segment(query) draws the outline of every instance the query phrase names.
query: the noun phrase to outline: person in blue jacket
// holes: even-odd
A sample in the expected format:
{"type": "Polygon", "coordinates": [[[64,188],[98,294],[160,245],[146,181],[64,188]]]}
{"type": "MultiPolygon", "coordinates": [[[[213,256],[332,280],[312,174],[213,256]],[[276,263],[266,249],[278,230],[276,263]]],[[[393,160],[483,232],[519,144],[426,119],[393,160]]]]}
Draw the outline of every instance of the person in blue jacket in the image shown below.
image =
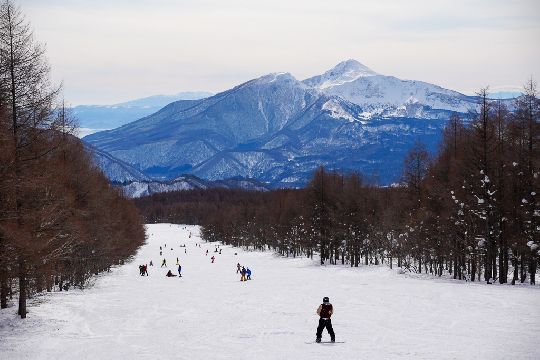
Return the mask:
{"type": "Polygon", "coordinates": [[[251,280],[251,271],[248,267],[246,270],[247,278],[247,280],[251,280]]]}

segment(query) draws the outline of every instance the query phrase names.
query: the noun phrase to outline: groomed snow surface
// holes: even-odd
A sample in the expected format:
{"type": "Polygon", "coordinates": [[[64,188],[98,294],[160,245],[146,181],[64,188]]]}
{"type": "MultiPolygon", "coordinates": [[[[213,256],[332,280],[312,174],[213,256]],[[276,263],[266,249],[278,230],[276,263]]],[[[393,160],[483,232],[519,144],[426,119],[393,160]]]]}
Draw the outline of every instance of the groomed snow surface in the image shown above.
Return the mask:
{"type": "MultiPolygon", "coordinates": [[[[99,276],[94,287],[81,291],[57,292],[32,299],[27,320],[16,318],[16,306],[0,311],[0,359],[295,359],[438,359],[540,359],[540,287],[489,285],[401,275],[385,267],[364,267],[357,269],[339,266],[321,267],[309,259],[280,258],[271,253],[247,252],[223,245],[221,256],[214,253],[215,245],[201,242],[197,227],[157,224],[147,226],[149,238],[132,262],[99,276]],[[346,343],[328,344],[305,344],[313,341],[318,320],[315,311],[324,296],[329,296],[335,310],[332,320],[338,341],[346,343]],[[166,268],[160,268],[159,246],[168,245],[164,253],[169,268],[175,273],[177,255],[183,267],[183,277],[166,278],[166,268]],[[237,261],[253,270],[252,281],[240,282],[236,270],[237,261]],[[154,264],[148,277],[139,276],[138,264],[149,263],[151,258],[154,264]],[[186,243],[187,254],[178,245],[186,243]],[[216,262],[212,264],[210,258],[216,255],[216,262]]],[[[330,339],[325,332],[322,341],[330,339]]]]}

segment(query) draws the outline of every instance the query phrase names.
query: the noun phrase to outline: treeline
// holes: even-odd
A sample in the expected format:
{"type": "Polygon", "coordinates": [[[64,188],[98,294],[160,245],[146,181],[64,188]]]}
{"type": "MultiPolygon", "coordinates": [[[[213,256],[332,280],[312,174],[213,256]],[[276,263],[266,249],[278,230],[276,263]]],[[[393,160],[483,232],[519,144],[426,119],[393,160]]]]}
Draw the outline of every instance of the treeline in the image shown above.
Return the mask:
{"type": "Polygon", "coordinates": [[[500,102],[490,101],[486,90],[480,92],[479,112],[471,115],[472,121],[465,122],[456,115],[452,116],[445,130],[438,155],[432,159],[423,144],[417,143],[408,153],[404,162],[402,184],[391,187],[378,187],[365,183],[360,174],[342,174],[319,169],[304,190],[278,190],[265,193],[235,190],[196,190],[155,195],[137,200],[136,204],[149,222],[168,222],[201,224],[204,239],[255,249],[272,249],[285,256],[320,256],[321,264],[347,264],[351,266],[386,263],[391,267],[398,266],[413,272],[437,275],[449,274],[457,279],[506,283],[524,282],[528,279],[534,285],[540,254],[540,207],[538,203],[539,139],[539,104],[535,85],[531,80],[511,111],[500,102]]]}
{"type": "Polygon", "coordinates": [[[76,130],[62,104],[58,103],[59,89],[51,86],[44,48],[35,42],[29,26],[20,10],[12,1],[6,0],[0,4],[0,298],[1,308],[6,308],[14,294],[18,295],[18,315],[26,318],[26,298],[41,291],[66,290],[71,286],[84,287],[91,276],[105,270],[131,256],[144,241],[144,229],[136,208],[119,191],[112,188],[106,178],[93,164],[89,155],[79,140],[71,134],[76,130]]]}

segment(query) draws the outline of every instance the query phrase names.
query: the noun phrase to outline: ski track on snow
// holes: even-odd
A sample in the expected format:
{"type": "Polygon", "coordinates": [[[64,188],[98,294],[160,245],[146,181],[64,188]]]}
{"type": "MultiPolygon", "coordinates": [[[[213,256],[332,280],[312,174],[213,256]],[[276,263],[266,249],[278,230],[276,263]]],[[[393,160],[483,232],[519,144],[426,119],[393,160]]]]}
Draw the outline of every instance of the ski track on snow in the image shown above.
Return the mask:
{"type": "MultiPolygon", "coordinates": [[[[489,285],[400,275],[384,267],[364,267],[356,270],[343,266],[319,267],[316,261],[300,258],[283,259],[269,252],[247,252],[224,245],[222,255],[214,254],[215,245],[202,242],[198,235],[198,227],[163,224],[147,225],[148,240],[131,262],[97,278],[95,286],[83,291],[56,292],[33,298],[27,319],[21,320],[16,317],[16,306],[0,311],[0,359],[272,359],[457,359],[540,359],[540,287],[489,285]],[[329,296],[335,308],[333,323],[338,344],[305,344],[314,340],[318,319],[315,312],[323,296],[329,296]],[[183,278],[166,278],[166,268],[160,268],[159,246],[166,243],[169,247],[163,250],[170,270],[177,274],[176,257],[181,259],[183,278]],[[237,261],[253,269],[253,280],[243,284],[236,273],[237,261]],[[154,264],[148,277],[139,277],[138,266],[151,260],[154,264]],[[210,264],[211,255],[216,255],[216,263],[210,264]],[[188,253],[178,246],[185,243],[188,253]]],[[[323,333],[323,341],[328,340],[328,333],[323,333]]]]}

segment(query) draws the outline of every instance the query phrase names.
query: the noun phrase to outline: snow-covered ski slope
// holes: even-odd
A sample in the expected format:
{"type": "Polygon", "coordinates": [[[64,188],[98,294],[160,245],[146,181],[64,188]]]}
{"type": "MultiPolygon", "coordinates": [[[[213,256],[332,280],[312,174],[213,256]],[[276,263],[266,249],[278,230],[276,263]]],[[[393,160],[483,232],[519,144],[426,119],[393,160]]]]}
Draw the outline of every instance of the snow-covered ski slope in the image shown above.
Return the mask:
{"type": "MultiPolygon", "coordinates": [[[[354,269],[338,266],[321,267],[309,259],[282,259],[270,253],[248,252],[224,246],[221,256],[214,253],[215,245],[203,243],[198,236],[198,228],[164,224],[148,225],[148,244],[142,247],[134,261],[99,277],[93,288],[52,294],[37,299],[41,305],[32,304],[27,320],[16,319],[16,306],[0,311],[0,359],[250,359],[343,359],[540,359],[540,287],[486,285],[401,275],[384,267],[365,267],[354,269]],[[305,344],[314,340],[318,319],[314,312],[324,296],[329,296],[335,310],[333,323],[338,344],[305,344]],[[176,274],[176,256],[180,258],[184,277],[166,278],[166,268],[160,268],[159,246],[166,243],[169,249],[163,251],[169,267],[176,274]],[[237,261],[253,270],[253,281],[240,282],[236,270],[237,261]],[[151,258],[154,264],[148,277],[139,276],[138,264],[149,263],[151,258]],[[187,254],[178,245],[186,243],[187,254]],[[216,262],[211,264],[211,255],[216,255],[216,262]]],[[[323,341],[329,341],[328,334],[324,332],[323,341]]]]}

